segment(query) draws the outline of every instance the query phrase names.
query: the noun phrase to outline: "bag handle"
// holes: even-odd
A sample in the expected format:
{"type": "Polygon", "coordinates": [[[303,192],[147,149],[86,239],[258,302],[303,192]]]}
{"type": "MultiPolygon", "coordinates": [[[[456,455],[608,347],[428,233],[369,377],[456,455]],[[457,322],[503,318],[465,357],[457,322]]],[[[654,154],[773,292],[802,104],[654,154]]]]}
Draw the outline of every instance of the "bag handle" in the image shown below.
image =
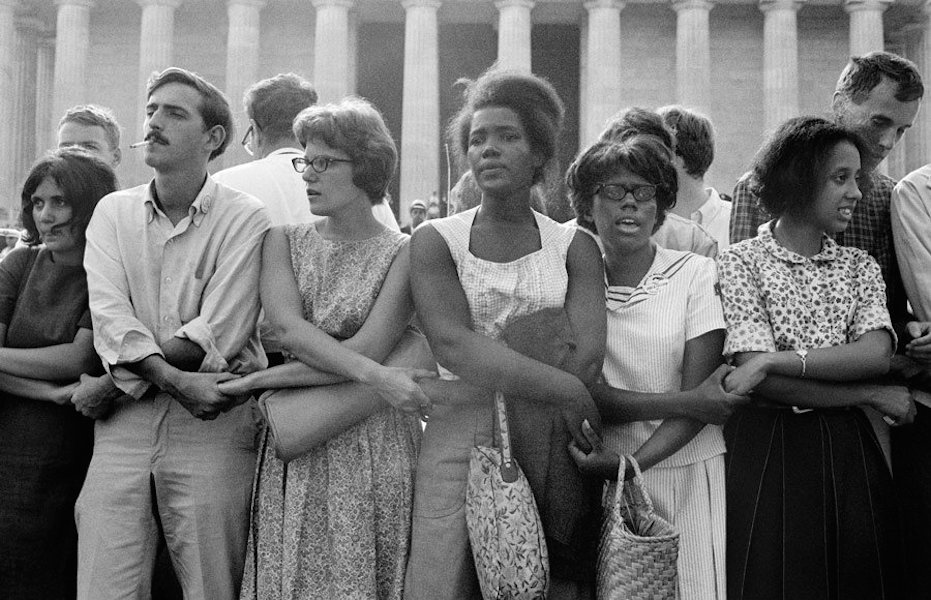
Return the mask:
{"type": "Polygon", "coordinates": [[[649,496],[645,493],[645,489],[642,483],[642,472],[638,463],[632,455],[625,455],[620,457],[619,464],[619,468],[615,490],[614,505],[619,507],[622,503],[626,506],[630,504],[646,506],[651,513],[653,510],[653,505],[649,496]],[[626,463],[630,462],[635,474],[631,484],[625,485],[626,463]],[[626,490],[626,498],[623,496],[626,490]]]}
{"type": "Polygon", "coordinates": [[[516,481],[518,477],[518,469],[513,457],[511,449],[506,406],[504,393],[500,391],[495,391],[495,440],[501,452],[501,461],[500,470],[503,481],[507,483],[512,483],[516,481]]]}

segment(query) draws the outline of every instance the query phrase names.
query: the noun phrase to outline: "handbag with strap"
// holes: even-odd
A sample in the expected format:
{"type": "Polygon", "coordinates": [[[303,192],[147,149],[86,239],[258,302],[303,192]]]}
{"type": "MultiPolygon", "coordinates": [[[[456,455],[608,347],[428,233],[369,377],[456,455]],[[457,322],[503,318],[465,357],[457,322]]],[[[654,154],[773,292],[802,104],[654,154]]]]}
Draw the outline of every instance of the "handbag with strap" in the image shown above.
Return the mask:
{"type": "Polygon", "coordinates": [[[495,447],[476,446],[471,451],[466,500],[466,521],[474,560],[482,595],[485,600],[544,600],[549,586],[549,569],[547,548],[541,521],[529,483],[511,453],[504,393],[495,392],[495,447]]]}
{"type": "MultiPolygon", "coordinates": [[[[275,389],[266,392],[259,398],[259,406],[268,425],[277,456],[281,460],[287,462],[306,453],[387,406],[374,388],[358,383],[348,383],[326,386],[275,389]]],[[[408,328],[385,362],[385,366],[435,369],[435,362],[425,337],[418,332],[408,328]]]]}
{"type": "Polygon", "coordinates": [[[597,600],[663,600],[675,598],[677,585],[677,563],[680,533],[670,523],[655,513],[652,502],[644,485],[639,465],[632,456],[621,457],[617,483],[611,498],[609,485],[605,491],[606,507],[598,555],[596,594],[597,600]],[[626,461],[630,462],[636,475],[631,480],[625,481],[626,461]]]}

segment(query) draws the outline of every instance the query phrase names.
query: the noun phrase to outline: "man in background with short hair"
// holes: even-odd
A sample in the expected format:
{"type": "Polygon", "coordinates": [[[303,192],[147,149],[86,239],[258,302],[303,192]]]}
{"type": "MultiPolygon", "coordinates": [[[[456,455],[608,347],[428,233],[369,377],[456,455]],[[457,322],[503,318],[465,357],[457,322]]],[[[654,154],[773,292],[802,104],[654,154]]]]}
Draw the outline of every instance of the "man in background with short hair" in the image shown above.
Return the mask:
{"type": "Polygon", "coordinates": [[[714,131],[712,123],[706,116],[681,106],[660,107],[657,112],[663,119],[675,139],[674,163],[677,173],[678,188],[675,205],[669,212],[697,223],[715,239],[719,253],[728,246],[729,226],[731,207],[730,201],[724,200],[717,190],[705,186],[705,176],[714,159],[714,131]]]}
{"type": "Polygon", "coordinates": [[[92,104],[74,106],[67,110],[59,121],[57,137],[59,149],[71,147],[79,147],[98,157],[114,169],[119,165],[121,158],[120,142],[121,134],[121,129],[112,111],[108,107],[92,104]]]}

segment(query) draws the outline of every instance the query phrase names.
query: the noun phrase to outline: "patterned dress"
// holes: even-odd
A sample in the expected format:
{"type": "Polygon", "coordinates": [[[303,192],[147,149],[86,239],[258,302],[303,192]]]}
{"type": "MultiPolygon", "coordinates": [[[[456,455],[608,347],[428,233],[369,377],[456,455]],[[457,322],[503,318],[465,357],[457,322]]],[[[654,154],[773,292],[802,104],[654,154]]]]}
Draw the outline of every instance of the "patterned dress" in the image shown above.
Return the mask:
{"type": "MultiPolygon", "coordinates": [[[[726,424],[727,565],[729,599],[877,600],[902,598],[903,554],[891,478],[876,437],[863,411],[856,406],[799,411],[787,406],[758,403],[737,411],[726,424]]],[[[776,242],[769,225],[756,237],[730,246],[719,258],[719,279],[728,331],[724,354],[822,348],[852,343],[869,331],[884,330],[892,332],[880,270],[875,260],[860,249],[843,247],[824,235],[820,252],[809,259],[788,250],[776,242]]]]}
{"type": "MultiPolygon", "coordinates": [[[[400,600],[409,545],[414,473],[420,441],[419,421],[387,407],[302,457],[285,464],[276,458],[266,432],[258,466],[249,545],[241,597],[245,600],[298,600],[321,599],[400,600]]],[[[284,228],[290,243],[292,265],[303,300],[305,318],[335,338],[344,339],[353,336],[365,322],[396,254],[409,237],[389,230],[363,241],[330,241],[322,238],[311,223],[284,228]]]]}

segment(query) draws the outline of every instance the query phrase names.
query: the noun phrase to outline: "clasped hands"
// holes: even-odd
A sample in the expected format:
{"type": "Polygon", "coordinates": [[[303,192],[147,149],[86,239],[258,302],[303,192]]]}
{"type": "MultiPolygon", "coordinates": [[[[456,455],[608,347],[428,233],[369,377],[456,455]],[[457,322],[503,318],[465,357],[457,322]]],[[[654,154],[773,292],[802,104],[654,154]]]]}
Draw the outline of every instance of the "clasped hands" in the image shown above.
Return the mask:
{"type": "MultiPolygon", "coordinates": [[[[910,423],[914,420],[915,408],[910,390],[906,386],[864,381],[856,384],[856,392],[861,401],[849,404],[868,406],[880,413],[887,425],[896,426],[910,423]]],[[[768,376],[767,354],[761,353],[753,357],[732,371],[723,382],[725,390],[737,394],[748,395],[768,376]]],[[[913,339],[909,347],[915,346],[918,356],[927,356],[928,364],[931,365],[931,347],[925,348],[931,341],[931,323],[909,323],[909,333],[916,338],[923,334],[922,339],[913,339]]],[[[911,362],[899,357],[893,359],[893,371],[902,371],[901,362],[911,362]]],[[[846,385],[838,381],[837,385],[846,385]]]]}
{"type": "Polygon", "coordinates": [[[195,417],[202,420],[212,420],[235,407],[246,402],[251,397],[251,393],[228,394],[221,391],[219,384],[239,378],[237,374],[224,372],[218,373],[186,372],[180,372],[170,390],[166,390],[187,410],[195,417]]]}
{"type": "Polygon", "coordinates": [[[437,373],[430,370],[407,367],[393,367],[385,366],[376,371],[370,385],[374,386],[382,398],[396,409],[405,413],[418,416],[424,421],[428,421],[433,408],[433,403],[424,392],[418,382],[424,379],[437,377],[437,373]]]}
{"type": "MultiPolygon", "coordinates": [[[[707,424],[723,425],[738,406],[748,403],[750,399],[744,394],[729,392],[726,378],[735,371],[735,366],[721,365],[695,389],[685,392],[691,397],[680,404],[681,414],[675,416],[694,419],[707,424]]],[[[589,418],[583,419],[577,432],[570,427],[573,437],[568,450],[579,468],[584,474],[604,478],[612,478],[617,471],[620,456],[614,451],[605,447],[601,438],[589,418]],[[583,436],[580,442],[578,435],[583,436]]],[[[628,465],[625,480],[633,476],[632,466],[628,465]]]]}

